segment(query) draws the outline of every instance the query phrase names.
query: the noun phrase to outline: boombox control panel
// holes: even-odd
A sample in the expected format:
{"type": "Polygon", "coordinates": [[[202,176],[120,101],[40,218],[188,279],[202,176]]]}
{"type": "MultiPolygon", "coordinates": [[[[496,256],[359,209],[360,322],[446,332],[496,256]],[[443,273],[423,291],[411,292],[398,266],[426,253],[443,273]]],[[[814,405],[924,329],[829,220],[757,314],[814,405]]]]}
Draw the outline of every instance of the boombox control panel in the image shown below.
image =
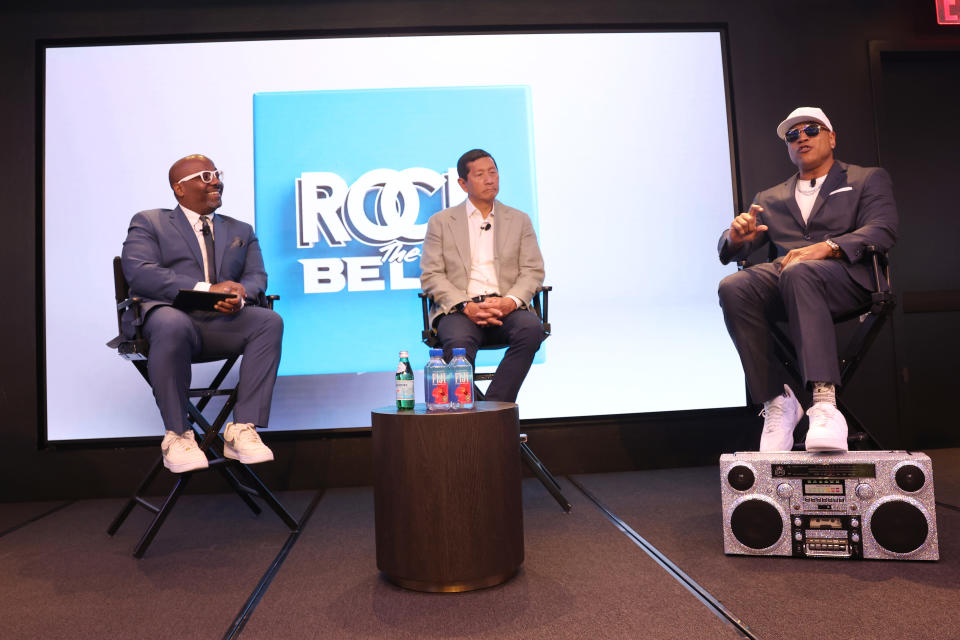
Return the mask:
{"type": "Polygon", "coordinates": [[[789,556],[801,558],[890,559],[936,560],[938,556],[932,465],[926,454],[899,451],[824,454],[801,452],[758,453],[750,452],[722,455],[720,463],[724,526],[724,549],[727,554],[789,556]]]}

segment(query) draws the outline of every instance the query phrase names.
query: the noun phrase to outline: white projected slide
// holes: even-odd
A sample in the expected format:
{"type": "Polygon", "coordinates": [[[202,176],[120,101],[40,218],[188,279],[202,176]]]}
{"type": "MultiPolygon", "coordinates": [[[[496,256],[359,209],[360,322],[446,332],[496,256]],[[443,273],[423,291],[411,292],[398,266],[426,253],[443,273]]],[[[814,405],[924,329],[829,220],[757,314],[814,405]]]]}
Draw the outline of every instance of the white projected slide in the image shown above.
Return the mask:
{"type": "MultiPolygon", "coordinates": [[[[556,418],[743,406],[745,399],[743,376],[717,304],[716,283],[734,268],[718,263],[715,243],[735,211],[721,41],[717,32],[528,34],[348,38],[47,48],[45,57],[43,246],[47,433],[50,441],[163,435],[163,427],[150,390],[134,369],[103,344],[116,334],[111,259],[120,253],[130,217],[139,210],[177,205],[167,183],[167,169],[177,159],[192,152],[209,155],[225,173],[224,213],[255,224],[253,95],[266,93],[442,87],[525,87],[529,96],[537,230],[545,262],[553,334],[544,344],[545,360],[531,369],[518,400],[521,418],[556,418]]],[[[427,357],[419,338],[419,304],[413,289],[405,302],[383,310],[412,326],[408,341],[377,345],[378,336],[357,332],[356,341],[382,349],[382,369],[321,375],[280,376],[275,393],[271,429],[314,429],[370,426],[370,409],[393,404],[393,371],[399,349],[408,349],[418,370],[427,357]]],[[[438,114],[436,136],[469,129],[477,123],[438,114]]],[[[501,199],[508,205],[511,178],[530,167],[501,166],[501,199]]],[[[454,155],[429,168],[442,175],[458,158],[454,155]]],[[[194,367],[194,381],[205,383],[210,366],[194,367]]]]}

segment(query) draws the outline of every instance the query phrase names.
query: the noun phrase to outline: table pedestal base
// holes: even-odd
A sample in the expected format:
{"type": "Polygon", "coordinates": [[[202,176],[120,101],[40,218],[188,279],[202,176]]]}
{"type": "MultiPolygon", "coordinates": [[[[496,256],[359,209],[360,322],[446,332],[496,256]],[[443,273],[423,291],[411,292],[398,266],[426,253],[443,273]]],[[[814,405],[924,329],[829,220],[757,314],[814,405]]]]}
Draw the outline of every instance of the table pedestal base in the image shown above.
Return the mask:
{"type": "Polygon", "coordinates": [[[424,592],[443,593],[459,593],[487,588],[504,583],[515,577],[519,569],[506,574],[494,576],[478,580],[455,583],[436,583],[392,577],[384,573],[384,578],[396,585],[406,589],[424,592]]]}
{"type": "Polygon", "coordinates": [[[523,544],[519,426],[517,406],[511,403],[479,402],[476,410],[428,414],[422,404],[413,411],[377,409],[372,414],[377,566],[388,580],[404,588],[433,592],[461,592],[493,586],[511,579],[523,563],[523,544]]]}

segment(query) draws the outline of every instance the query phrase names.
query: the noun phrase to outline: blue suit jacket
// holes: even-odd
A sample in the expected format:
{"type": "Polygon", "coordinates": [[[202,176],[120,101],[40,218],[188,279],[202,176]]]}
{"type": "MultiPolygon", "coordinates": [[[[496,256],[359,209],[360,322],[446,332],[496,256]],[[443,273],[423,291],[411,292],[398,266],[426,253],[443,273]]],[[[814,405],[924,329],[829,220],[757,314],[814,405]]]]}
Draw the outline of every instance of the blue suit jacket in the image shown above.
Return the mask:
{"type": "Polygon", "coordinates": [[[864,246],[873,245],[885,251],[891,248],[896,240],[898,220],[890,176],[883,168],[857,166],[835,161],[826,177],[806,223],[803,219],[795,198],[798,173],[779,185],[758,193],[753,202],[765,208],[758,216],[758,224],[768,225],[768,231],[758,234],[754,240],[733,251],[728,245],[729,229],[723,233],[718,246],[721,261],[725,264],[732,260],[742,260],[768,242],[773,244],[777,257],[783,257],[788,251],[831,239],[839,245],[846,256],[843,262],[852,278],[866,289],[874,289],[872,266],[865,262],[864,246]]]}
{"type": "MultiPolygon", "coordinates": [[[[179,206],[174,209],[157,209],[139,212],[132,218],[122,252],[122,269],[130,287],[130,295],[144,299],[141,318],[145,318],[148,311],[158,305],[171,304],[180,289],[191,289],[205,278],[199,242],[184,213],[179,206]]],[[[215,263],[218,281],[230,280],[241,283],[246,290],[248,303],[262,304],[267,284],[267,278],[258,241],[250,224],[217,213],[212,221],[215,244],[215,263]]],[[[133,330],[133,316],[124,315],[124,330],[129,336],[133,330]]]]}

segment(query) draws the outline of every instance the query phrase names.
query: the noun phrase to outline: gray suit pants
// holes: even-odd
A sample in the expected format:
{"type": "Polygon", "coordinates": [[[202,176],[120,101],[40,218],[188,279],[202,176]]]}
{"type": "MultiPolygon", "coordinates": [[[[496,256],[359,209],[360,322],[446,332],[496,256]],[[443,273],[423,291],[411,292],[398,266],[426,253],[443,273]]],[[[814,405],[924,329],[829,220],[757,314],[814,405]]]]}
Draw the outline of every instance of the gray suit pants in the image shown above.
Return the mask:
{"type": "Polygon", "coordinates": [[[761,403],[783,393],[783,386],[791,381],[774,356],[773,340],[770,328],[772,323],[785,321],[800,362],[804,383],[817,382],[840,383],[838,352],[834,318],[853,312],[870,301],[870,293],[851,278],[843,264],[837,260],[815,260],[795,263],[782,272],[777,271],[777,263],[763,263],[737,272],[723,279],[719,286],[719,298],[727,328],[740,357],[752,402],[761,403]]]}
{"type": "Polygon", "coordinates": [[[440,316],[437,325],[437,333],[445,352],[445,360],[450,361],[452,348],[463,347],[470,362],[474,363],[477,350],[482,345],[489,344],[509,345],[507,350],[497,369],[484,398],[490,401],[515,402],[521,386],[532,364],[534,357],[544,338],[541,322],[534,312],[524,309],[518,309],[504,317],[502,326],[479,327],[464,314],[459,312],[440,316]]]}
{"type": "Polygon", "coordinates": [[[188,426],[186,407],[191,379],[191,362],[221,359],[242,353],[239,372],[238,399],[233,412],[234,421],[267,427],[273,391],[280,359],[283,324],[281,317],[273,311],[262,307],[246,306],[238,313],[229,315],[216,312],[184,312],[169,306],[159,306],[149,311],[143,327],[144,335],[150,345],[147,367],[154,395],[166,429],[182,434],[188,426]]]}

